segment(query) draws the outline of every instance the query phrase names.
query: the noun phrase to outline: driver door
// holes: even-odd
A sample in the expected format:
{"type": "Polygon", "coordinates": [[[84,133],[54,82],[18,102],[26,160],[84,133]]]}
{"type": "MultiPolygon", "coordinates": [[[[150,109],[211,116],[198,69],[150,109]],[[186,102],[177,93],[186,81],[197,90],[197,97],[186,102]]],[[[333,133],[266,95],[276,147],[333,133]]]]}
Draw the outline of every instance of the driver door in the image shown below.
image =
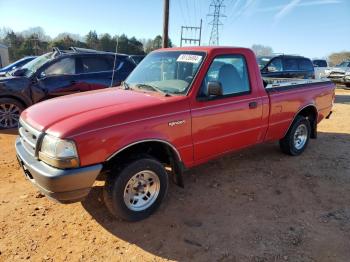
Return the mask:
{"type": "Polygon", "coordinates": [[[215,157],[224,153],[242,148],[258,143],[263,138],[263,131],[264,121],[262,117],[262,99],[258,92],[257,81],[249,81],[249,75],[252,77],[254,70],[249,70],[244,55],[223,55],[215,57],[202,83],[201,89],[196,100],[192,106],[192,135],[194,147],[194,160],[199,163],[215,157]],[[223,91],[223,95],[212,96],[206,95],[205,87],[208,83],[213,81],[221,85],[223,91]]]}
{"type": "Polygon", "coordinates": [[[77,82],[76,67],[76,62],[74,57],[66,57],[54,62],[42,71],[39,76],[36,84],[39,88],[45,92],[45,99],[47,99],[59,96],[75,93],[80,91],[79,83],[77,82]]]}

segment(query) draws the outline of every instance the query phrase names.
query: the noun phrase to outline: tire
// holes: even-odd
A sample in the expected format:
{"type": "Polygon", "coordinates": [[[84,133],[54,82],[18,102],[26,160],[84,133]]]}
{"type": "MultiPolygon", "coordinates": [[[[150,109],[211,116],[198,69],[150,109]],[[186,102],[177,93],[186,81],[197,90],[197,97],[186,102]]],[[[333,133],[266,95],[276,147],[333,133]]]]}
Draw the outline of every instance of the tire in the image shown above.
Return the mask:
{"type": "Polygon", "coordinates": [[[311,126],[309,120],[302,116],[297,116],[284,138],[279,141],[282,152],[283,152],[292,156],[296,156],[301,154],[306,148],[308,144],[310,138],[311,130],[311,126]]]}
{"type": "Polygon", "coordinates": [[[168,175],[165,169],[161,163],[150,157],[144,158],[132,161],[119,170],[115,170],[107,177],[103,193],[105,204],[110,212],[116,217],[128,221],[139,221],[145,219],[157,210],[167,193],[169,181],[168,180],[168,175]]]}
{"type": "Polygon", "coordinates": [[[345,86],[349,88],[350,88],[350,83],[346,83],[345,86]]]}
{"type": "Polygon", "coordinates": [[[0,98],[0,129],[5,129],[16,128],[18,127],[19,119],[21,113],[25,108],[20,102],[14,99],[8,98],[0,98]]]}

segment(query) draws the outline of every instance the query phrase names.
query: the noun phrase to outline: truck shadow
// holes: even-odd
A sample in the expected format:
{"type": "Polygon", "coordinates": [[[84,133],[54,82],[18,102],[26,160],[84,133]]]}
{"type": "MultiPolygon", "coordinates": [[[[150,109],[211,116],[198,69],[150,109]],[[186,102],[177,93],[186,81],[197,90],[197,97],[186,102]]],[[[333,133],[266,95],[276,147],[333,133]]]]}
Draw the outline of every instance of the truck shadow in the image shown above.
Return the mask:
{"type": "Polygon", "coordinates": [[[18,129],[16,128],[12,128],[14,129],[0,129],[0,134],[16,135],[18,135],[18,129]]]}
{"type": "MultiPolygon", "coordinates": [[[[319,213],[324,207],[324,203],[330,199],[335,203],[342,195],[336,190],[321,193],[321,189],[315,186],[319,183],[331,183],[330,188],[337,181],[344,185],[350,185],[350,177],[347,171],[349,158],[350,134],[323,133],[319,131],[319,139],[311,140],[307,150],[300,157],[291,157],[281,153],[276,143],[268,143],[235,153],[192,169],[185,173],[185,188],[183,189],[171,184],[166,198],[158,211],[146,220],[134,223],[125,222],[112,217],[103,203],[102,186],[95,186],[81,206],[105,229],[116,237],[136,246],[152,254],[163,258],[182,261],[186,260],[207,261],[222,260],[229,261],[237,259],[233,250],[240,249],[239,258],[250,260],[256,256],[265,256],[267,250],[279,255],[289,248],[296,248],[292,245],[288,247],[280,241],[285,235],[288,227],[297,227],[296,221],[301,222],[310,239],[319,237],[309,225],[318,224],[319,213]]],[[[264,257],[268,260],[273,257],[264,257]]]]}

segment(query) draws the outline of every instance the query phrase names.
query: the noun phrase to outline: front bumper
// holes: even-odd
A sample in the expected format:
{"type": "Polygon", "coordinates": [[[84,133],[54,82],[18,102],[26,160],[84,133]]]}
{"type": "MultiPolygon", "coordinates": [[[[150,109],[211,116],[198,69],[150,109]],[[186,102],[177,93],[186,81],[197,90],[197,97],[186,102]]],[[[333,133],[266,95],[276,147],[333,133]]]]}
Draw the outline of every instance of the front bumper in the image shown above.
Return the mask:
{"type": "Polygon", "coordinates": [[[58,169],[48,165],[43,162],[36,159],[25,150],[19,138],[18,137],[15,144],[17,155],[17,157],[26,177],[43,193],[47,196],[62,203],[69,203],[81,201],[88,195],[94,182],[102,169],[102,164],[99,164],[91,166],[72,169],[58,169]]]}
{"type": "Polygon", "coordinates": [[[344,83],[344,76],[334,77],[336,76],[330,76],[327,78],[336,83],[344,83]]]}

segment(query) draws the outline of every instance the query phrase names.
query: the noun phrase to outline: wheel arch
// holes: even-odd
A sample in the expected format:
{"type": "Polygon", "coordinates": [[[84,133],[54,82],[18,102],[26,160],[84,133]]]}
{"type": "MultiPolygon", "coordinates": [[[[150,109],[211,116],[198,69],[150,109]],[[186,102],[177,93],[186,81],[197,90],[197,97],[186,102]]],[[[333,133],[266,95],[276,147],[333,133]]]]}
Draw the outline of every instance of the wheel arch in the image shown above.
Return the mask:
{"type": "Polygon", "coordinates": [[[311,127],[311,131],[310,138],[317,138],[317,126],[318,112],[316,106],[313,104],[309,104],[300,108],[295,115],[290,125],[285,134],[285,136],[292,126],[297,116],[303,116],[307,118],[310,122],[311,127]]]}
{"type": "Polygon", "coordinates": [[[15,95],[7,94],[2,94],[4,95],[0,95],[0,99],[2,98],[6,98],[13,99],[21,103],[24,107],[25,108],[29,107],[30,105],[31,104],[27,102],[29,101],[25,101],[27,100],[23,98],[15,95]]]}
{"type": "Polygon", "coordinates": [[[128,144],[119,149],[107,158],[106,161],[107,165],[112,164],[117,164],[121,163],[121,160],[127,158],[127,159],[144,154],[150,155],[158,160],[162,163],[167,165],[171,167],[171,170],[167,170],[168,173],[171,173],[173,179],[176,184],[183,187],[183,179],[182,174],[184,169],[184,165],[180,154],[176,147],[168,141],[159,139],[143,139],[128,144]]]}

